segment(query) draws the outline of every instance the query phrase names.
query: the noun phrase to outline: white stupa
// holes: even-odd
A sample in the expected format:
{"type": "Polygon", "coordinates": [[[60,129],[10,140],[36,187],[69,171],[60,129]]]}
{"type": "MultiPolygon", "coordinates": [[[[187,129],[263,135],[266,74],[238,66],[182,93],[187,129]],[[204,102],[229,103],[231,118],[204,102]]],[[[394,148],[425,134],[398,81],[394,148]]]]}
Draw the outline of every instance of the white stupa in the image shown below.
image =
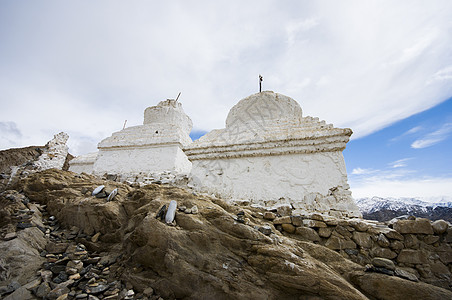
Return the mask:
{"type": "Polygon", "coordinates": [[[342,153],[352,133],[350,129],[335,128],[331,125],[312,117],[303,117],[301,108],[295,100],[283,95],[268,91],[252,95],[238,102],[230,111],[226,121],[226,128],[210,132],[184,149],[189,159],[193,164],[191,175],[193,185],[202,191],[213,193],[224,198],[234,200],[248,200],[252,203],[267,206],[290,205],[302,212],[319,212],[337,216],[357,216],[361,215],[351,196],[347,182],[347,176],[344,158],[342,153]]]}
{"type": "Polygon", "coordinates": [[[192,121],[184,112],[181,104],[177,100],[168,100],[160,102],[157,106],[149,107],[144,111],[144,120],[143,125],[126,128],[101,141],[98,145],[99,151],[93,167],[93,173],[97,175],[110,174],[117,174],[124,178],[133,179],[138,176],[145,176],[150,173],[169,172],[183,174],[188,174],[191,168],[191,164],[182,150],[182,148],[188,146],[192,141],[189,135],[192,128],[192,121]]]}

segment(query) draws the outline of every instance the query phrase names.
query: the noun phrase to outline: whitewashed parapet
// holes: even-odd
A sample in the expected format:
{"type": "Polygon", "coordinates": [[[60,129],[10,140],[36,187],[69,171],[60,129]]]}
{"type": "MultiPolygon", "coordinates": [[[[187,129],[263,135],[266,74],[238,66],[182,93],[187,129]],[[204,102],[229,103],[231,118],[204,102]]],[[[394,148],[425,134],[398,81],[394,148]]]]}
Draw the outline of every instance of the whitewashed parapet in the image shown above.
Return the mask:
{"type": "Polygon", "coordinates": [[[77,173],[85,173],[90,174],[94,171],[93,170],[94,163],[97,158],[98,154],[98,152],[92,152],[94,153],[90,153],[83,155],[78,156],[72,159],[69,163],[69,171],[71,171],[77,173]]]}
{"type": "Polygon", "coordinates": [[[317,211],[345,216],[360,216],[359,211],[350,194],[344,160],[342,153],[352,133],[351,129],[336,128],[316,118],[302,116],[302,109],[296,101],[286,96],[269,91],[252,95],[238,102],[231,110],[226,121],[226,128],[210,132],[184,149],[193,166],[191,174],[193,185],[202,191],[217,194],[222,197],[237,200],[249,200],[253,203],[271,206],[289,204],[300,210],[317,211]],[[335,190],[343,192],[333,194],[335,190]]]}

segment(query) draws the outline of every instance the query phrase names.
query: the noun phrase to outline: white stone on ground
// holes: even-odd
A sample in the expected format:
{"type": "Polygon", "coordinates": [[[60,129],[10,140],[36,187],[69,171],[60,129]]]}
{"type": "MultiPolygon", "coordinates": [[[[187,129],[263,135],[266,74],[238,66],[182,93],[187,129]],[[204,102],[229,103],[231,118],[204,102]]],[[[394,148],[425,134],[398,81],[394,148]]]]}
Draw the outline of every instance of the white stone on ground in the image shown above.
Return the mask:
{"type": "Polygon", "coordinates": [[[177,203],[175,200],[171,200],[165,217],[165,222],[168,224],[173,222],[174,220],[177,207],[177,203]]]}

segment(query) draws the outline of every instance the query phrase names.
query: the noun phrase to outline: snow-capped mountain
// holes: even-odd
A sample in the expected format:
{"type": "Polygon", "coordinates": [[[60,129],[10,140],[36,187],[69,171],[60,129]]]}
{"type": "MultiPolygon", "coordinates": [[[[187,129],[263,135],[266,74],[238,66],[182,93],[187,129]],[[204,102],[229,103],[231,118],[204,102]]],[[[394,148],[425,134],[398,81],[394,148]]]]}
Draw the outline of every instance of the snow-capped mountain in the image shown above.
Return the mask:
{"type": "Polygon", "coordinates": [[[395,217],[406,215],[413,215],[417,217],[424,217],[433,220],[444,219],[452,222],[452,197],[439,197],[425,198],[421,197],[411,198],[394,198],[390,197],[386,198],[379,197],[357,198],[356,202],[362,213],[364,218],[382,221],[387,221],[395,217]]]}

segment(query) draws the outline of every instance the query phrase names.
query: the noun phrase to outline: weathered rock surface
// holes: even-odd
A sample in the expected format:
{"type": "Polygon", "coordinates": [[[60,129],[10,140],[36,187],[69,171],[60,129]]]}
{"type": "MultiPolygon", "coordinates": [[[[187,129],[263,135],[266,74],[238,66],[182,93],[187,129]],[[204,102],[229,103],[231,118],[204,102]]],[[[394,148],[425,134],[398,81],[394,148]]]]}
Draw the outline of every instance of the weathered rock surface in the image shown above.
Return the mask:
{"type": "MultiPolygon", "coordinates": [[[[406,296],[418,295],[424,299],[446,299],[452,297],[452,292],[429,284],[415,282],[382,274],[364,272],[365,268],[344,257],[348,254],[359,255],[356,243],[352,240],[354,227],[343,221],[325,220],[324,227],[313,227],[297,226],[291,223],[280,223],[293,226],[296,234],[281,233],[273,227],[272,221],[266,220],[261,209],[227,204],[223,200],[193,193],[183,189],[162,185],[150,185],[139,188],[116,182],[102,180],[93,176],[55,170],[49,170],[33,174],[21,182],[20,186],[29,201],[46,208],[47,220],[54,230],[45,239],[50,239],[56,252],[64,251],[64,253],[46,254],[44,264],[39,263],[23,284],[39,280],[32,292],[34,296],[38,291],[53,299],[60,297],[94,299],[125,299],[129,298],[166,299],[357,299],[402,299],[406,296]],[[197,206],[198,214],[175,211],[176,226],[168,226],[165,221],[154,217],[163,204],[168,206],[171,200],[177,201],[179,207],[191,208],[197,206]],[[327,226],[342,226],[329,237],[336,239],[340,249],[336,252],[320,244],[315,233],[327,226]],[[108,191],[118,188],[118,194],[113,202],[91,196],[91,191],[102,183],[108,191]],[[315,235],[315,243],[298,239],[301,231],[315,235]],[[50,274],[42,270],[40,278],[35,277],[36,271],[45,266],[49,268],[50,274]],[[264,234],[259,229],[265,226],[273,230],[264,234]],[[235,221],[240,214],[246,222],[242,223],[235,221]],[[339,237],[340,233],[346,235],[346,229],[352,238],[339,237]],[[99,240],[94,243],[92,237],[98,233],[99,240]],[[80,288],[91,279],[92,285],[80,288]],[[60,249],[55,245],[69,243],[60,249]]],[[[35,226],[17,231],[18,238],[0,243],[6,243],[18,240],[26,231],[35,230],[41,231],[35,226]]],[[[445,262],[430,267],[431,272],[444,272],[445,262]]],[[[441,244],[440,248],[446,260],[449,248],[441,244]]],[[[46,247],[37,245],[36,257],[41,258],[40,254],[46,247]]],[[[11,201],[2,196],[1,201],[11,201]]],[[[15,266],[19,270],[27,266],[15,266]]]]}

